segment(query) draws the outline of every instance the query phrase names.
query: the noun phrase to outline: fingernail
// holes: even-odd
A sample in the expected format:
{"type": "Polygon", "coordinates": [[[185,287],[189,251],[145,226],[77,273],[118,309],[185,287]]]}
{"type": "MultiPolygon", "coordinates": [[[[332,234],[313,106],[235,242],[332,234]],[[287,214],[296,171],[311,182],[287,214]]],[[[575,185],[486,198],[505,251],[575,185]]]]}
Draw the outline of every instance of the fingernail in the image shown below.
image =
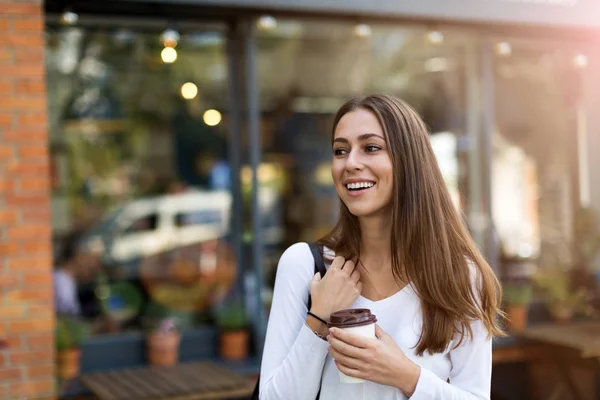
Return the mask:
{"type": "Polygon", "coordinates": [[[329,330],[331,334],[335,334],[336,333],[336,329],[334,328],[330,328],[329,330]]]}

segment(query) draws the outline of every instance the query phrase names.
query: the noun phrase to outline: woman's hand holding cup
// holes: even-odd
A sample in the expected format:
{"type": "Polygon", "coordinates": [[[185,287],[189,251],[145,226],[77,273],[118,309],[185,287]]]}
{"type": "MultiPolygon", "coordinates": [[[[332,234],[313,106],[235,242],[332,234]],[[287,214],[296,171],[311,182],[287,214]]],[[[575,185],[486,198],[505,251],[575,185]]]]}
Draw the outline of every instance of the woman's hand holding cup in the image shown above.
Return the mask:
{"type": "Polygon", "coordinates": [[[354,302],[361,293],[362,287],[360,280],[360,274],[352,260],[345,260],[342,256],[337,256],[333,261],[325,276],[321,278],[319,272],[315,275],[310,285],[310,291],[312,299],[312,306],[310,311],[314,314],[325,320],[329,320],[330,314],[337,311],[350,308],[354,302]]]}

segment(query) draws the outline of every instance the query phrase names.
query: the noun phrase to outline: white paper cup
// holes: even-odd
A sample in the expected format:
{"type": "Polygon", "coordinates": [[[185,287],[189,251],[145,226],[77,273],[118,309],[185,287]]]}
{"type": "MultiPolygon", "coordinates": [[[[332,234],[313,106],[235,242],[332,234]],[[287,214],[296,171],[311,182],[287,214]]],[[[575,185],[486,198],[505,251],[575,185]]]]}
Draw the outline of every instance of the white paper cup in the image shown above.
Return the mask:
{"type": "MultiPolygon", "coordinates": [[[[357,327],[339,328],[344,330],[346,332],[356,335],[371,338],[376,338],[375,331],[375,323],[370,323],[372,324],[357,327]]],[[[362,383],[366,381],[363,379],[352,377],[346,375],[339,370],[340,381],[344,383],[362,383]]]]}

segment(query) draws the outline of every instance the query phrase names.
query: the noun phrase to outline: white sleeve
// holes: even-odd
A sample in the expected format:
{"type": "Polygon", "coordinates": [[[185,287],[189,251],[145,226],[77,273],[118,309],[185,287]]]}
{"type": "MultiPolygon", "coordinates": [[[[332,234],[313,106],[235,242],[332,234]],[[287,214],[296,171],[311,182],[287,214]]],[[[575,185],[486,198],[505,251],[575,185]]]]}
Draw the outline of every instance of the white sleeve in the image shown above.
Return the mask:
{"type": "Polygon", "coordinates": [[[286,250],[281,257],[278,266],[271,309],[267,329],[261,371],[259,393],[260,400],[314,400],[319,390],[324,365],[328,350],[329,344],[315,335],[305,323],[310,282],[314,274],[314,260],[307,243],[297,243],[286,250]]]}
{"type": "Polygon", "coordinates": [[[488,336],[486,328],[480,321],[471,324],[474,339],[465,338],[464,342],[457,348],[450,351],[451,370],[449,379],[450,383],[446,382],[430,371],[422,368],[415,392],[409,399],[414,400],[489,400],[491,388],[492,356],[492,340],[488,336]]]}

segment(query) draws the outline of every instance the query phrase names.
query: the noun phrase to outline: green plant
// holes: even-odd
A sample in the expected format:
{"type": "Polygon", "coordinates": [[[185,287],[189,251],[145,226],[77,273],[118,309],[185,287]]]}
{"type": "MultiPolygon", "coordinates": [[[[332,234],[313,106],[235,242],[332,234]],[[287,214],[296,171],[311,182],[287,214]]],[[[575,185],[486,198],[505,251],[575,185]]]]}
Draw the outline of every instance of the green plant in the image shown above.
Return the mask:
{"type": "Polygon", "coordinates": [[[228,304],[219,309],[216,314],[216,324],[220,330],[225,331],[236,331],[245,329],[247,325],[247,322],[245,310],[242,304],[236,302],[234,303],[228,304]]]}
{"type": "Polygon", "coordinates": [[[530,303],[533,295],[533,290],[532,285],[528,282],[523,283],[505,283],[503,286],[503,300],[505,304],[512,305],[526,305],[530,303]]]}
{"type": "Polygon", "coordinates": [[[575,225],[573,247],[576,259],[576,266],[585,269],[591,268],[595,258],[600,250],[600,230],[598,216],[596,212],[590,208],[582,207],[576,212],[575,219],[575,225]]]}
{"type": "Polygon", "coordinates": [[[78,348],[89,335],[89,325],[83,321],[72,316],[67,316],[59,315],[56,320],[55,338],[57,351],[60,351],[78,348]]]}
{"type": "Polygon", "coordinates": [[[569,272],[561,269],[548,269],[539,272],[533,276],[534,281],[536,285],[543,293],[547,304],[551,312],[555,313],[565,310],[569,310],[573,312],[585,312],[587,308],[587,298],[585,290],[579,288],[573,288],[569,272]]]}

